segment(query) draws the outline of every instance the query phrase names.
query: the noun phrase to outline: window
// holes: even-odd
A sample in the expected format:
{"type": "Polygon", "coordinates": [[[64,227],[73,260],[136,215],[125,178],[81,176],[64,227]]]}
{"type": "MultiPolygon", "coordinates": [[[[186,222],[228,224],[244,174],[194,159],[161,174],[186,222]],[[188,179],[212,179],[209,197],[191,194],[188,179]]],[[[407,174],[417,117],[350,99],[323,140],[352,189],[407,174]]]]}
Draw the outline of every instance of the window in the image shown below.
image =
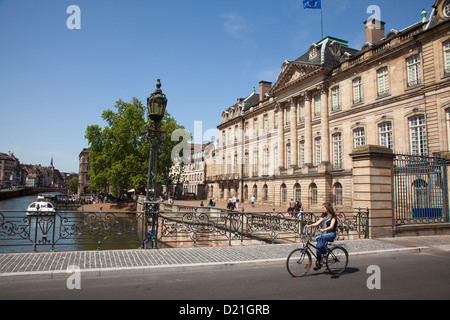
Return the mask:
{"type": "Polygon", "coordinates": [[[450,74],[450,41],[447,41],[447,42],[443,44],[444,56],[444,73],[446,74],[450,74]]]}
{"type": "Polygon", "coordinates": [[[430,206],[428,196],[428,185],[424,180],[420,179],[413,181],[413,185],[415,193],[415,207],[418,208],[429,208],[430,206]]]}
{"type": "Polygon", "coordinates": [[[362,103],[363,99],[362,92],[362,79],[360,78],[358,78],[353,80],[353,104],[355,104],[362,103]]]}
{"type": "Polygon", "coordinates": [[[378,92],[378,96],[382,96],[390,94],[389,93],[389,80],[388,67],[386,67],[379,69],[377,72],[378,92]]]}
{"type": "Polygon", "coordinates": [[[335,200],[334,202],[335,206],[342,206],[343,204],[343,188],[341,183],[336,183],[334,186],[334,190],[335,200]]]}
{"type": "Polygon", "coordinates": [[[291,108],[289,105],[286,109],[286,126],[290,126],[291,116],[291,108]]]}
{"type": "Polygon", "coordinates": [[[333,169],[342,169],[342,137],[341,133],[336,133],[338,134],[333,135],[332,140],[333,138],[333,169]]]}
{"type": "Polygon", "coordinates": [[[263,153],[263,163],[264,167],[263,168],[263,173],[264,175],[268,175],[269,173],[269,149],[266,147],[265,146],[263,153]]]}
{"type": "MultiPolygon", "coordinates": [[[[305,143],[306,142],[302,141],[300,143],[300,166],[303,167],[305,163],[305,143]]],[[[450,113],[449,114],[450,116],[450,113]]],[[[449,131],[450,133],[450,130],[449,131]]]]}
{"type": "Polygon", "coordinates": [[[317,186],[315,183],[312,183],[310,186],[310,201],[311,205],[317,205],[318,201],[318,197],[317,186]]]}
{"type": "Polygon", "coordinates": [[[238,154],[235,154],[234,157],[234,172],[235,174],[239,174],[238,158],[238,154]]]}
{"type": "Polygon", "coordinates": [[[274,148],[275,162],[275,168],[278,169],[279,165],[279,159],[278,148],[277,144],[274,148]]]}
{"type": "Polygon", "coordinates": [[[340,102],[340,89],[339,87],[335,87],[331,89],[332,101],[332,111],[338,111],[341,109],[340,102]]]}
{"type": "Polygon", "coordinates": [[[226,143],[226,132],[224,129],[222,132],[222,144],[225,145],[226,143]]]}
{"type": "Polygon", "coordinates": [[[388,148],[393,149],[393,141],[392,124],[391,122],[387,122],[380,125],[379,126],[379,137],[380,145],[388,148]]]}
{"type": "Polygon", "coordinates": [[[264,201],[268,201],[268,186],[265,184],[263,187],[263,199],[264,201]]]}
{"type": "Polygon", "coordinates": [[[284,183],[281,187],[282,201],[284,203],[288,202],[287,201],[287,187],[284,183]]]}
{"type": "Polygon", "coordinates": [[[247,151],[245,154],[245,161],[244,159],[245,163],[244,170],[245,176],[248,176],[249,174],[249,155],[247,151]]]}
{"type": "Polygon", "coordinates": [[[411,147],[411,151],[413,155],[427,155],[427,138],[426,129],[425,116],[422,115],[414,117],[409,120],[410,133],[411,147]]]}
{"type": "Polygon", "coordinates": [[[253,155],[254,159],[253,160],[253,175],[256,176],[258,175],[258,152],[256,148],[254,148],[253,155]]]}
{"type": "Polygon", "coordinates": [[[363,128],[359,128],[355,130],[354,131],[354,147],[358,147],[364,145],[365,145],[365,129],[363,128]]]}
{"type": "Polygon", "coordinates": [[[316,117],[321,115],[321,96],[322,95],[318,94],[314,96],[314,116],[316,117]]]}
{"type": "Polygon", "coordinates": [[[254,124],[253,128],[254,136],[257,136],[258,134],[258,120],[256,117],[254,120],[254,124]]]}
{"type": "Polygon", "coordinates": [[[264,133],[267,133],[269,129],[268,120],[268,115],[264,115],[264,119],[263,126],[264,133]]]}
{"type": "Polygon", "coordinates": [[[301,188],[299,184],[297,183],[294,187],[295,200],[301,201],[301,188]]]}
{"type": "Polygon", "coordinates": [[[222,171],[221,169],[222,172],[220,173],[225,174],[225,158],[223,155],[222,160],[222,171]]]}
{"type": "Polygon", "coordinates": [[[290,143],[286,145],[286,162],[287,168],[290,168],[291,166],[291,147],[290,143]]]}
{"type": "Polygon", "coordinates": [[[299,104],[299,118],[300,116],[299,120],[301,121],[304,121],[305,113],[305,101],[301,101],[299,104]]]}
{"type": "Polygon", "coordinates": [[[408,87],[418,85],[422,83],[421,76],[421,68],[420,55],[416,55],[407,59],[407,69],[408,83],[408,87]]]}
{"type": "Polygon", "coordinates": [[[322,160],[321,160],[322,155],[321,138],[322,137],[319,137],[314,140],[315,146],[315,166],[319,166],[321,164],[322,160]]]}

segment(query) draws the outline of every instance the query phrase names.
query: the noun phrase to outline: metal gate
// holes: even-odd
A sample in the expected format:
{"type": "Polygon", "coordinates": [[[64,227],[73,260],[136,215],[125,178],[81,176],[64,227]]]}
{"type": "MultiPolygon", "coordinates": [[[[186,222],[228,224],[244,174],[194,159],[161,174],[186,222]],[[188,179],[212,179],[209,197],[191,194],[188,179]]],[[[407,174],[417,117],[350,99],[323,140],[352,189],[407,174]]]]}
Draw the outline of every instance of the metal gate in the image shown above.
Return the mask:
{"type": "Polygon", "coordinates": [[[449,221],[448,191],[447,178],[447,167],[446,160],[437,156],[434,157],[413,155],[397,154],[394,161],[394,185],[395,225],[441,223],[449,221]]]}

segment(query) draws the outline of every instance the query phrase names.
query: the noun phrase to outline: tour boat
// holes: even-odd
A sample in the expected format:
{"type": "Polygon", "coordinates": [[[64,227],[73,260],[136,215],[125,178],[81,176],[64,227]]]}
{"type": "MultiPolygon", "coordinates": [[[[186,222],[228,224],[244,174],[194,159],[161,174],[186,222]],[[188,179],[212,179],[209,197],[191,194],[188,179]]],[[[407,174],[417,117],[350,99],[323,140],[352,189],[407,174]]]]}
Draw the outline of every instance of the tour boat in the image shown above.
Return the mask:
{"type": "Polygon", "coordinates": [[[28,206],[26,215],[47,215],[52,214],[56,211],[54,206],[51,202],[38,200],[34,201],[28,206]]]}

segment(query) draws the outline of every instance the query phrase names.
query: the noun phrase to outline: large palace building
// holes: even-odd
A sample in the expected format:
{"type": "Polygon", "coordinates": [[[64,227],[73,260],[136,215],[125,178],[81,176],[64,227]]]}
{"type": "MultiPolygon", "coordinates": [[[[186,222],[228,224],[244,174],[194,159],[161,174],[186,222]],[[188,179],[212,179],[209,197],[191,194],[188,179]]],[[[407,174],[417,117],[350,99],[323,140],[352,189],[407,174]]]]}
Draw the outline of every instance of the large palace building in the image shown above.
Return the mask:
{"type": "Polygon", "coordinates": [[[280,206],[287,205],[292,199],[301,201],[306,210],[319,210],[323,202],[331,202],[340,210],[354,209],[353,165],[351,155],[355,148],[366,145],[377,145],[392,149],[394,153],[405,153],[415,155],[432,155],[446,153],[450,148],[450,0],[437,0],[428,19],[426,11],[422,11],[422,20],[402,30],[384,30],[385,22],[374,20],[365,21],[366,44],[359,50],[350,48],[347,41],[329,36],[311,45],[308,51],[293,61],[284,61],[282,70],[275,83],[260,81],[259,92],[242,99],[222,113],[219,141],[207,160],[207,190],[209,198],[226,199],[235,195],[244,203],[254,196],[257,202],[280,206]]]}

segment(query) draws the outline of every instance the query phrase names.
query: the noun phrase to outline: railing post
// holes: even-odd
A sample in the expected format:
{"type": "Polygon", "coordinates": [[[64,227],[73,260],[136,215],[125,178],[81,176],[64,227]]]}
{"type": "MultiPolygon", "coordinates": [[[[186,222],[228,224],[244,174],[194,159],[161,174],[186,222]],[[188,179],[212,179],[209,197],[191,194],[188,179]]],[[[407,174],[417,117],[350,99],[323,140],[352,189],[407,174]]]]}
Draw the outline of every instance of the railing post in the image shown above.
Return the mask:
{"type": "Polygon", "coordinates": [[[244,236],[244,215],[245,215],[244,211],[244,207],[242,207],[241,220],[241,247],[243,246],[244,236]]]}

